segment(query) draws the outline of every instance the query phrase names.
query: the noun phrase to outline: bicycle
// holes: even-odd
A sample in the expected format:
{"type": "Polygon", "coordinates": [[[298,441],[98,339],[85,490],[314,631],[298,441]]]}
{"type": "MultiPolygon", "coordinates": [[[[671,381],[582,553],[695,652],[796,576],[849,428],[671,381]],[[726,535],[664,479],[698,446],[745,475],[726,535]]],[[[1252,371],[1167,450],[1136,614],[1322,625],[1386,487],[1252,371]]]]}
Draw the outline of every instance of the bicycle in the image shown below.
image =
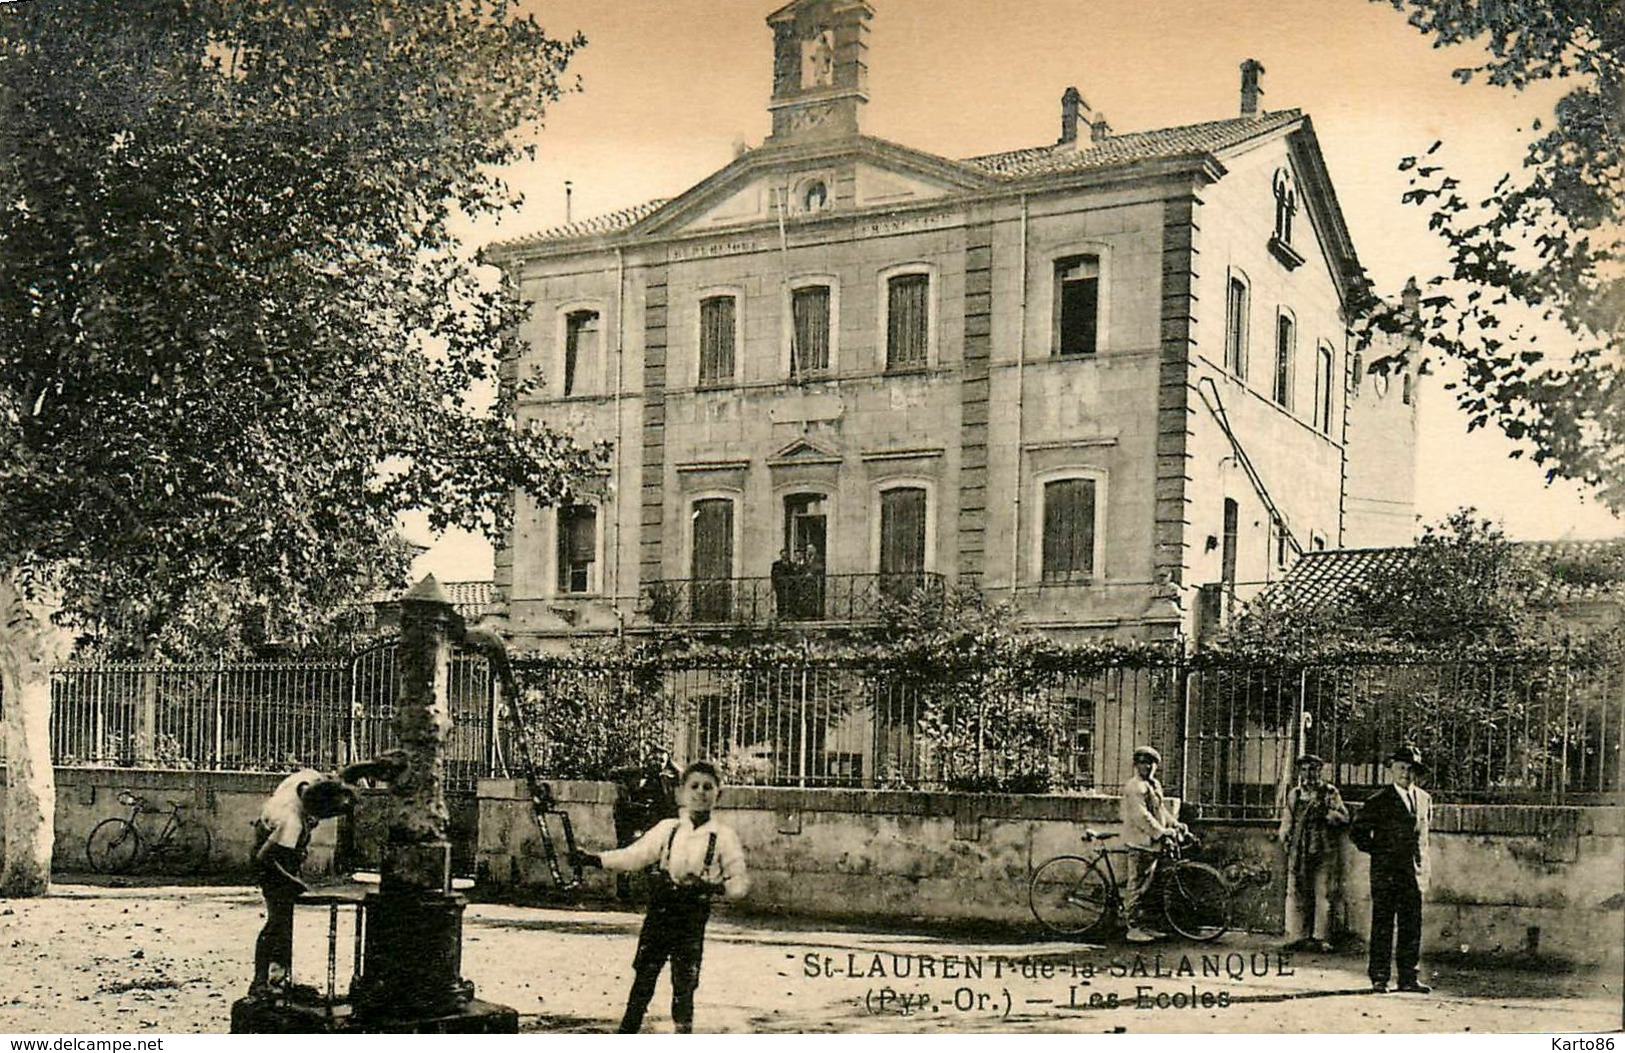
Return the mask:
{"type": "Polygon", "coordinates": [[[208,829],[200,823],[188,821],[180,814],[185,805],[171,801],[166,808],[156,807],[129,790],[118,794],[119,803],[131,809],[129,816],[104,819],[93,828],[86,840],[86,855],[92,869],[103,874],[127,874],[134,870],[139,863],[151,856],[159,864],[172,860],[178,861],[186,872],[194,872],[208,863],[212,848],[212,838],[208,829]],[[142,835],[135,820],[142,814],[166,816],[164,824],[157,836],[142,835]]]}
{"type": "MultiPolygon", "coordinates": [[[[1114,851],[1102,846],[1091,857],[1063,854],[1046,861],[1035,870],[1029,886],[1029,904],[1036,919],[1046,928],[1059,935],[1079,937],[1098,935],[1124,919],[1124,902],[1110,856],[1138,851],[1155,857],[1145,903],[1154,904],[1159,896],[1164,917],[1172,930],[1189,939],[1201,942],[1213,941],[1229,929],[1232,919],[1232,889],[1224,875],[1213,866],[1183,858],[1186,850],[1197,845],[1196,839],[1165,838],[1157,848],[1129,846],[1114,851]]],[[[1086,829],[1081,839],[1086,844],[1105,841],[1118,835],[1086,829]]]]}

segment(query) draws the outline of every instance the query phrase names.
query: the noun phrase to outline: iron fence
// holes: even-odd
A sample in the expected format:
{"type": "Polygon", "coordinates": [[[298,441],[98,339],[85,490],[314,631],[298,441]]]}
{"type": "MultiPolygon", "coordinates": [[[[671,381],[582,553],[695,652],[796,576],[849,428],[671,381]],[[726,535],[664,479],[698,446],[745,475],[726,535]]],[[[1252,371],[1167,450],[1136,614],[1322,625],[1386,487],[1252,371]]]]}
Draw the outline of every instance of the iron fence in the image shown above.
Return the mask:
{"type": "MultiPolygon", "coordinates": [[[[1625,670],[1560,660],[1264,663],[1202,657],[1052,679],[1043,689],[1017,688],[1003,670],[985,669],[974,683],[929,684],[895,671],[797,659],[747,668],[723,664],[618,665],[540,659],[519,663],[521,694],[511,701],[515,727],[498,717],[502,700],[483,656],[456,654],[448,687],[447,787],[465,791],[518,755],[510,736],[522,728],[543,778],[600,778],[662,746],[684,758],[713,757],[736,784],[1022,792],[1114,790],[1128,777],[1133,746],[1150,742],[1163,750],[1165,784],[1216,817],[1273,816],[1297,754],[1313,751],[1327,761],[1327,775],[1356,800],[1386,780],[1384,757],[1397,743],[1414,742],[1430,760],[1426,784],[1440,801],[1587,804],[1625,801],[1625,670]]],[[[51,754],[57,764],[274,771],[302,765],[329,769],[392,747],[397,655],[388,643],[351,655],[307,661],[165,665],[112,663],[72,665],[52,674],[51,754]]]]}
{"type": "Polygon", "coordinates": [[[754,785],[980,790],[1014,792],[1113,789],[1128,775],[1131,750],[1140,741],[1169,741],[1180,686],[1177,667],[1112,669],[1091,677],[1069,677],[1039,691],[1001,687],[996,673],[975,684],[935,692],[897,674],[813,660],[747,668],[718,665],[672,665],[628,675],[613,666],[534,660],[520,671],[525,687],[517,708],[531,738],[531,755],[548,776],[565,770],[595,778],[657,746],[672,749],[679,759],[712,758],[730,782],[754,785]]]}
{"type": "MultiPolygon", "coordinates": [[[[117,766],[246,771],[283,771],[302,766],[329,770],[393,747],[396,687],[396,646],[391,642],[340,657],[272,662],[179,664],[111,663],[76,664],[52,672],[51,740],[53,763],[64,766],[117,766]]],[[[454,653],[450,669],[447,703],[452,724],[445,745],[446,788],[466,792],[492,770],[491,731],[495,715],[492,679],[484,656],[454,653]]]]}
{"type": "Polygon", "coordinates": [[[1429,764],[1423,782],[1440,801],[1569,804],[1604,803],[1621,799],[1624,749],[1625,680],[1616,666],[1575,665],[1555,659],[1504,661],[1443,660],[1377,663],[1327,663],[1299,666],[1243,664],[1192,669],[1188,679],[1184,743],[1187,795],[1222,815],[1253,818],[1274,815],[1298,754],[1312,752],[1326,761],[1326,776],[1357,800],[1386,782],[1386,756],[1397,744],[1415,743],[1429,764]]]}

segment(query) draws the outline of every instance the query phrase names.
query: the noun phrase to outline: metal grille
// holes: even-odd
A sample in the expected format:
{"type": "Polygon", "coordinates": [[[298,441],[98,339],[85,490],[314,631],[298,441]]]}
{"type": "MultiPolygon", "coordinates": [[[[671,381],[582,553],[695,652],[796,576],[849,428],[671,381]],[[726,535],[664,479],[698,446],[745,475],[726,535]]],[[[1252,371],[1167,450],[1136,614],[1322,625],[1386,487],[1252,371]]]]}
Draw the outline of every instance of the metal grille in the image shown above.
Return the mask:
{"type": "Polygon", "coordinates": [[[1322,664],[1304,667],[1249,665],[1193,670],[1189,685],[1187,793],[1217,813],[1241,817],[1273,815],[1297,754],[1311,751],[1327,762],[1326,776],[1358,799],[1385,782],[1386,756],[1398,744],[1415,743],[1429,764],[1424,783],[1438,800],[1581,804],[1620,798],[1625,685],[1617,668],[1582,668],[1558,661],[1498,662],[1446,661],[1380,664],[1322,664]]]}
{"type": "MultiPolygon", "coordinates": [[[[108,663],[75,665],[52,672],[52,760],[59,765],[259,771],[281,771],[302,765],[330,770],[393,746],[397,651],[391,642],[347,657],[303,661],[174,665],[166,664],[108,663]]],[[[450,666],[447,703],[452,721],[446,748],[446,787],[472,791],[478,778],[489,773],[493,696],[490,673],[484,656],[455,653],[450,666]]]]}
{"type": "Polygon", "coordinates": [[[552,776],[554,763],[576,764],[590,755],[595,771],[630,762],[651,745],[666,745],[681,759],[716,760],[728,781],[740,784],[1030,792],[1115,788],[1128,774],[1131,749],[1142,741],[1171,742],[1179,688],[1178,668],[1113,669],[1089,678],[1068,678],[1042,689],[1001,688],[997,671],[976,684],[934,694],[896,676],[821,662],[790,662],[755,668],[672,666],[638,680],[618,675],[613,664],[589,667],[538,660],[526,663],[522,676],[534,710],[556,714],[529,724],[537,762],[552,776]],[[612,742],[615,733],[595,731],[596,715],[623,728],[642,728],[638,744],[612,742]],[[664,742],[643,741],[664,732],[664,742]]]}

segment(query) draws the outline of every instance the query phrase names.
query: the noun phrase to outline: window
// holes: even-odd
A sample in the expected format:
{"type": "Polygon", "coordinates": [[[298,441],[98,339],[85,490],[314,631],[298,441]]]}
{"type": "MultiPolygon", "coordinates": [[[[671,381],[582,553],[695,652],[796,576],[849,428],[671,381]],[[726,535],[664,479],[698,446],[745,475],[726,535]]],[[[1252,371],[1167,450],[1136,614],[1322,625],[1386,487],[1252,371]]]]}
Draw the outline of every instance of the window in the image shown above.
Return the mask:
{"type": "Polygon", "coordinates": [[[1283,313],[1278,317],[1273,400],[1288,411],[1292,408],[1293,362],[1295,343],[1295,323],[1289,315],[1283,313]]]}
{"type": "Polygon", "coordinates": [[[1289,553],[1289,547],[1288,532],[1282,520],[1277,517],[1272,517],[1272,532],[1275,544],[1275,560],[1277,568],[1284,568],[1288,565],[1289,553]]]}
{"type": "Polygon", "coordinates": [[[699,386],[720,386],[733,382],[735,366],[736,298],[731,295],[717,295],[703,298],[700,303],[699,386]]]}
{"type": "Polygon", "coordinates": [[[1402,382],[1402,402],[1406,405],[1411,405],[1414,396],[1413,387],[1413,376],[1408,372],[1403,375],[1402,382]]]}
{"type": "Polygon", "coordinates": [[[734,569],[734,501],[728,498],[706,498],[694,501],[692,509],[690,576],[692,580],[692,619],[697,622],[718,622],[728,620],[731,614],[732,580],[734,569]]]}
{"type": "Polygon", "coordinates": [[[1346,384],[1348,392],[1352,395],[1357,395],[1363,378],[1363,363],[1362,356],[1357,352],[1345,358],[1346,384]]]}
{"type": "Polygon", "coordinates": [[[1283,167],[1275,173],[1272,184],[1275,201],[1275,214],[1274,235],[1281,243],[1291,246],[1293,238],[1293,222],[1297,206],[1295,190],[1290,172],[1283,167]]]}
{"type": "Polygon", "coordinates": [[[577,594],[592,592],[594,585],[594,568],[596,557],[596,508],[584,505],[574,505],[558,510],[556,538],[557,558],[557,594],[577,594]]]}
{"type": "Polygon", "coordinates": [[[1071,773],[1075,787],[1091,787],[1095,785],[1094,766],[1096,719],[1096,703],[1094,699],[1073,696],[1064,698],[1063,703],[1070,716],[1071,744],[1071,773]]]}
{"type": "Polygon", "coordinates": [[[880,495],[880,537],[879,560],[880,585],[883,594],[893,598],[904,598],[923,585],[923,575],[926,569],[928,492],[922,487],[900,487],[883,490],[880,495]]]}
{"type": "Polygon", "coordinates": [[[808,285],[792,290],[792,313],[790,377],[793,381],[823,376],[828,373],[830,365],[831,327],[831,288],[827,285],[808,285]]]}
{"type": "Polygon", "coordinates": [[[1096,519],[1096,479],[1072,477],[1048,481],[1043,487],[1041,581],[1047,584],[1085,583],[1095,577],[1096,519]]]}
{"type": "Polygon", "coordinates": [[[1315,405],[1315,426],[1324,433],[1330,435],[1332,428],[1333,404],[1334,362],[1333,350],[1328,346],[1322,343],[1317,350],[1317,363],[1315,405]]]}
{"type": "Polygon", "coordinates": [[[930,327],[930,275],[923,273],[909,273],[892,276],[887,281],[886,367],[888,371],[925,368],[928,364],[930,327]]]}
{"type": "Polygon", "coordinates": [[[1249,288],[1243,279],[1232,275],[1229,281],[1227,300],[1225,358],[1225,367],[1240,378],[1245,379],[1247,372],[1247,347],[1249,304],[1249,288]]]}
{"type": "Polygon", "coordinates": [[[598,355],[599,333],[599,314],[594,310],[571,311],[566,317],[564,358],[562,380],[562,395],[568,397],[581,393],[583,377],[596,365],[598,355]]]}
{"type": "Polygon", "coordinates": [[[1060,357],[1091,355],[1097,351],[1100,299],[1100,260],[1098,256],[1089,255],[1058,260],[1055,265],[1055,351],[1060,357]]]}
{"type": "Polygon", "coordinates": [[[783,497],[784,529],[783,547],[789,556],[790,564],[773,582],[776,612],[781,620],[818,620],[824,618],[825,600],[825,559],[827,552],[827,497],[816,493],[796,493],[783,497]]]}

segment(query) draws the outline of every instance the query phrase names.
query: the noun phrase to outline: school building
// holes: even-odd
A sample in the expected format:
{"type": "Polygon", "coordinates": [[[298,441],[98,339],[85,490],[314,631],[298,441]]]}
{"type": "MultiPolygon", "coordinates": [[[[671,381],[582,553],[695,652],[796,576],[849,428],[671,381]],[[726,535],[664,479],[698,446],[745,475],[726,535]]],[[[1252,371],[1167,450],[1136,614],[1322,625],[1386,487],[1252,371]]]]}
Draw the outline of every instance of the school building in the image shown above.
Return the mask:
{"type": "Polygon", "coordinates": [[[840,627],[873,618],[882,597],[968,584],[1016,605],[1027,624],[1068,637],[1178,638],[1225,618],[1252,585],[1278,579],[1301,551],[1408,542],[1414,525],[1415,377],[1366,375],[1349,325],[1369,293],[1309,115],[1260,108],[1262,65],[1242,61],[1239,97],[1227,118],[1156,130],[1116,130],[1071,87],[1059,96],[1057,141],[986,156],[952,160],[863,134],[872,5],[862,0],[796,0],[769,15],[761,61],[773,64],[772,134],[699,184],[675,195],[488,248],[533,304],[517,371],[543,380],[519,414],[613,448],[607,473],[567,508],[538,508],[521,499],[510,544],[498,553],[495,580],[520,648],[555,649],[582,635],[747,626],[840,627]]]}

